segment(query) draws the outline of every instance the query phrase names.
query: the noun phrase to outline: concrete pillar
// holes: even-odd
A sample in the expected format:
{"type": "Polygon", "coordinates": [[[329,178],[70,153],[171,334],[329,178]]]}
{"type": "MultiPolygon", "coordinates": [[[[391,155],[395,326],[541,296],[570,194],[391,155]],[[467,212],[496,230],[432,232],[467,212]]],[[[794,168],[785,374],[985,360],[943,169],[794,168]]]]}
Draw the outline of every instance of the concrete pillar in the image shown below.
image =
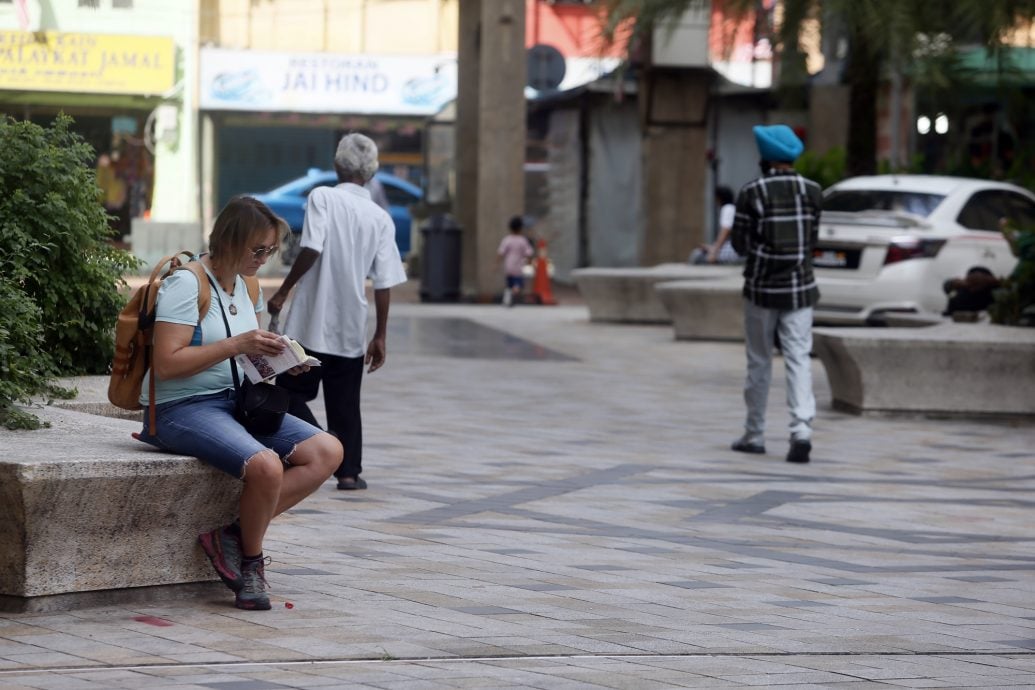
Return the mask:
{"type": "Polygon", "coordinates": [[[199,0],[190,0],[181,14],[182,21],[169,27],[178,45],[181,61],[176,72],[178,94],[164,100],[156,124],[159,140],[156,144],[154,167],[154,187],[150,217],[157,222],[196,222],[199,218],[200,195],[199,182],[199,133],[197,72],[200,58],[198,36],[199,0]]]}
{"type": "Polygon", "coordinates": [[[692,249],[707,240],[707,188],[709,166],[707,158],[707,105],[709,97],[710,74],[702,70],[680,70],[655,74],[650,80],[646,90],[641,89],[641,106],[645,122],[643,145],[643,205],[645,220],[643,243],[639,253],[643,265],[649,266],[661,263],[686,261],[692,249]]]}
{"type": "Polygon", "coordinates": [[[459,10],[459,60],[456,137],[457,218],[462,227],[461,290],[466,298],[487,299],[502,290],[503,281],[495,262],[495,253],[500,240],[506,232],[509,216],[523,213],[524,185],[523,170],[526,131],[524,86],[527,78],[524,42],[525,5],[523,0],[465,0],[459,10]]]}

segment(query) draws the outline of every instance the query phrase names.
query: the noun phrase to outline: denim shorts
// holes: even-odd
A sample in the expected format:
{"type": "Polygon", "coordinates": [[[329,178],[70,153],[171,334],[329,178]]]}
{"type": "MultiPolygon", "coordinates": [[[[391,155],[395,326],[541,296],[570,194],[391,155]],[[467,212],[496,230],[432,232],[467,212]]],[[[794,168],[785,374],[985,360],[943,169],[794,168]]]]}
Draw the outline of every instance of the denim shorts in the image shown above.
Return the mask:
{"type": "Polygon", "coordinates": [[[290,456],[298,444],[322,432],[319,428],[288,414],[277,432],[269,436],[254,436],[234,419],[235,390],[230,389],[216,393],[194,396],[156,404],[156,429],[153,434],[148,427],[148,412],[144,411],[144,427],[140,439],[167,451],[192,456],[234,477],[243,478],[246,462],[257,453],[271,448],[288,466],[290,456]]]}

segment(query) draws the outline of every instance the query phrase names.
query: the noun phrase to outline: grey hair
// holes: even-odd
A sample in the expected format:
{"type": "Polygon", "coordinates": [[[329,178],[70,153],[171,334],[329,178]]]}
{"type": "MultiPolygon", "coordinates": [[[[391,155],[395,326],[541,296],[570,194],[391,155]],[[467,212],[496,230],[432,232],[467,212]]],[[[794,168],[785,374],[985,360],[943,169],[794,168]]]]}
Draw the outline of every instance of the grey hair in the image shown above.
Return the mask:
{"type": "Polygon", "coordinates": [[[359,178],[364,184],[373,177],[379,167],[377,146],[369,137],[358,133],[352,133],[344,136],[339,142],[334,159],[334,165],[340,179],[347,178],[359,178]]]}

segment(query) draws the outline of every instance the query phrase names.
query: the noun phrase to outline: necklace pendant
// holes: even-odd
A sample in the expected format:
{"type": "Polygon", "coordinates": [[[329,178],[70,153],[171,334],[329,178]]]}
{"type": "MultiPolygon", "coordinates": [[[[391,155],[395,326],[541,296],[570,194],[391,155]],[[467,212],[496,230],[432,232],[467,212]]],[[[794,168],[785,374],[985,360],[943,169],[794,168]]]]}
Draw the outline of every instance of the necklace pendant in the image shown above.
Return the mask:
{"type": "Polygon", "coordinates": [[[237,312],[237,309],[235,305],[231,303],[229,306],[228,310],[231,315],[236,316],[237,312]]]}

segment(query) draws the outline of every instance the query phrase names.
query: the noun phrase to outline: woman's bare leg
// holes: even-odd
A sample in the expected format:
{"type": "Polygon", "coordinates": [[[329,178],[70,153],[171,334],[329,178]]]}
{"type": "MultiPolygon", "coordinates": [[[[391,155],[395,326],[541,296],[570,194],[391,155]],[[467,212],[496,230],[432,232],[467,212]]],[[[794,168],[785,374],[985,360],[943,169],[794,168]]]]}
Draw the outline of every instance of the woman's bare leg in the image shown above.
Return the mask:
{"type": "Polygon", "coordinates": [[[268,526],[275,514],[285,479],[285,473],[279,457],[272,450],[264,450],[251,457],[246,466],[244,477],[244,488],[240,501],[240,517],[242,548],[243,554],[247,556],[255,556],[262,553],[263,539],[268,526]]]}
{"type": "Polygon", "coordinates": [[[292,507],[317,490],[331,475],[340,464],[343,456],[343,448],[337,438],[327,433],[320,433],[299,444],[289,458],[291,465],[284,472],[279,496],[274,515],[278,515],[292,507]]]}

